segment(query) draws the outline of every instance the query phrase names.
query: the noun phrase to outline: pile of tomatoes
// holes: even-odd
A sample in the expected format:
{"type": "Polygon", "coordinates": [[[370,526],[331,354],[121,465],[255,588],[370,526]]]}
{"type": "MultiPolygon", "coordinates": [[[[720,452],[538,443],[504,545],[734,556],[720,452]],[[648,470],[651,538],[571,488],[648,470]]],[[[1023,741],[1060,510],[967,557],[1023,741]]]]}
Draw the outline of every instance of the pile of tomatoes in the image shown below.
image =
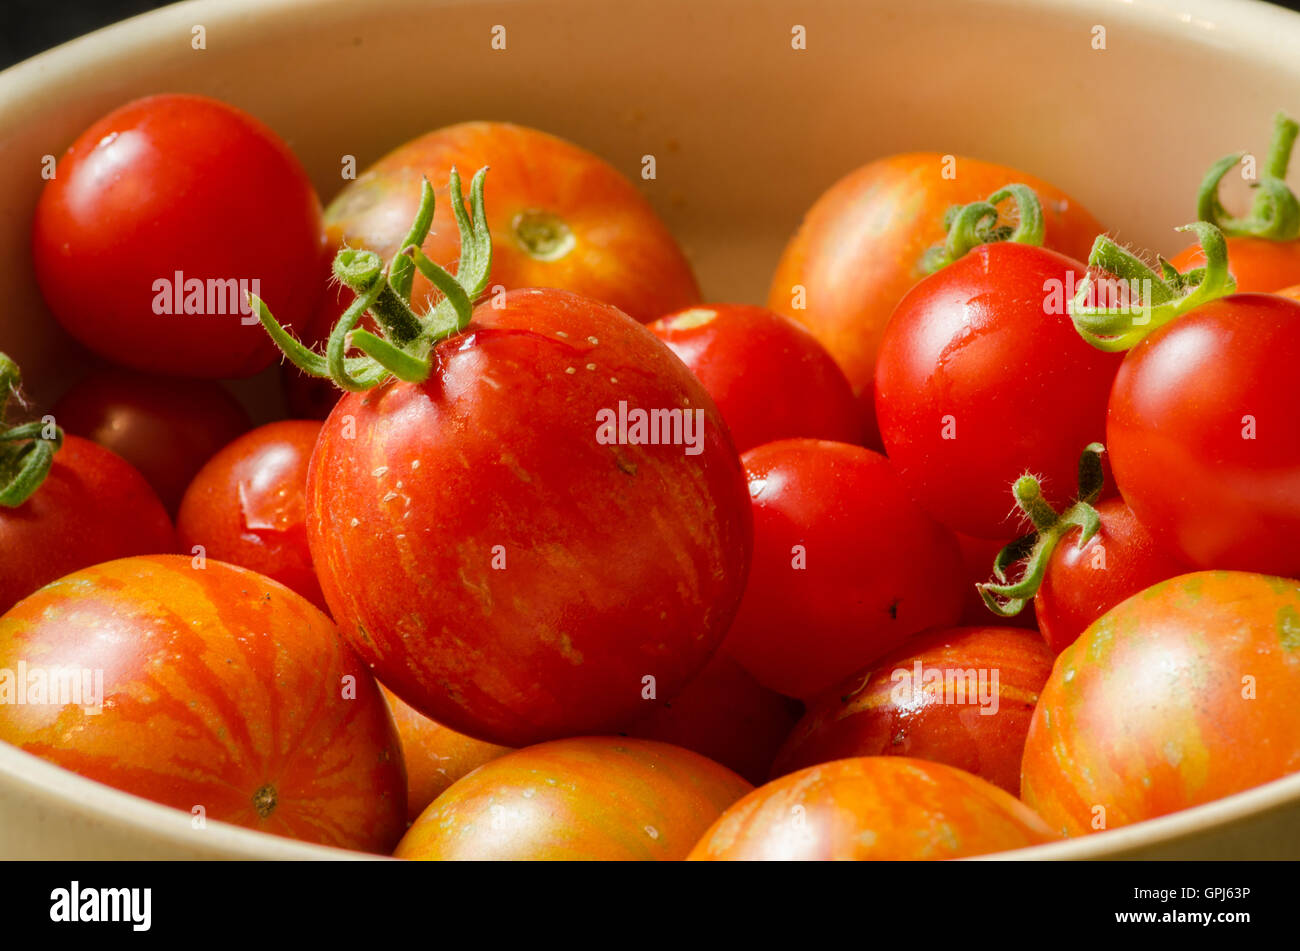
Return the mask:
{"type": "Polygon", "coordinates": [[[159,95],[124,105],[87,129],[59,159],[35,210],[32,258],[49,311],[95,367],[49,408],[28,402],[15,360],[0,358],[0,740],[94,779],[200,816],[322,844],[410,858],[950,858],[1007,850],[1122,826],[1209,801],[1300,770],[1300,417],[1300,206],[1283,181],[1297,126],[1281,116],[1247,216],[1231,218],[1219,196],[1242,156],[1216,162],[1196,198],[1195,246],[1155,265],[1112,242],[1085,207],[1043,179],[976,159],[919,153],[874,160],[833,185],[812,207],[778,263],[766,305],[704,302],[686,258],[636,187],[600,158],[540,131],[489,121],[448,126],[408,142],[348,182],[324,211],[300,163],[276,133],[235,107],[199,96],[159,95]],[[257,426],[222,381],[278,373],[287,412],[257,426]]]}

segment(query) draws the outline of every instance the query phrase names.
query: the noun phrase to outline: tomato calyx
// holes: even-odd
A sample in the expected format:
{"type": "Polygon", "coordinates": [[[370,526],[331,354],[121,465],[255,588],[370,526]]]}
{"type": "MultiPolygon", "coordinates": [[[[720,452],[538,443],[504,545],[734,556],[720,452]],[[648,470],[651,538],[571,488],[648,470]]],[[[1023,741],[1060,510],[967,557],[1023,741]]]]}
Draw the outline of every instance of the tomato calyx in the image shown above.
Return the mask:
{"type": "Polygon", "coordinates": [[[927,249],[921,260],[922,273],[929,274],[939,270],[963,256],[976,246],[1004,241],[1039,246],[1043,244],[1045,233],[1041,202],[1034,191],[1026,185],[1011,183],[996,191],[985,200],[950,207],[945,214],[944,225],[947,235],[944,243],[927,249]],[[1000,216],[997,206],[1008,199],[1013,199],[1019,214],[1015,224],[999,224],[1000,216]]]}
{"type": "Polygon", "coordinates": [[[10,401],[16,401],[21,407],[26,405],[21,393],[21,373],[16,363],[4,353],[0,353],[0,507],[16,507],[22,505],[39,487],[50,470],[55,452],[63,445],[63,431],[50,420],[40,420],[5,428],[10,401]]]}
{"type": "Polygon", "coordinates": [[[1100,529],[1100,517],[1094,505],[1100,496],[1104,483],[1101,455],[1105,450],[1101,443],[1090,443],[1084,450],[1078,463],[1078,499],[1062,513],[1057,513],[1043,497],[1038,479],[1027,473],[1013,484],[1013,492],[1018,506],[1033,524],[1034,530],[1004,547],[995,557],[993,572],[996,581],[976,585],[981,597],[991,612],[1002,617],[1017,616],[1038,591],[1053,553],[1065,535],[1076,528],[1081,530],[1075,547],[1082,550],[1100,529]],[[1006,571],[1013,565],[1024,561],[1024,570],[1016,581],[1011,581],[1006,571]]]}
{"type": "Polygon", "coordinates": [[[1300,237],[1300,203],[1285,181],[1289,160],[1300,126],[1282,112],[1275,114],[1273,136],[1264,166],[1251,186],[1256,191],[1249,213],[1240,219],[1230,216],[1220,201],[1219,186],[1228,171],[1242,161],[1248,153],[1235,153],[1224,157],[1212,165],[1202,182],[1197,194],[1197,213],[1199,219],[1216,225],[1224,234],[1234,237],[1252,237],[1275,241],[1290,241],[1300,237]]]}
{"type": "Polygon", "coordinates": [[[1103,234],[1096,239],[1088,260],[1088,271],[1078,284],[1068,309],[1077,331],[1092,346],[1107,353],[1131,349],[1145,337],[1198,306],[1233,292],[1237,283],[1228,270],[1228,252],[1223,232],[1211,222],[1197,221],[1174,230],[1195,233],[1205,259],[1205,265],[1181,273],[1162,256],[1158,258],[1160,273],[1103,234]]]}
{"type": "Polygon", "coordinates": [[[330,379],[343,390],[358,392],[372,388],[391,375],[409,383],[424,382],[431,372],[431,351],[438,342],[466,329],[476,300],[486,286],[491,267],[492,247],[484,206],[483,189],[487,166],[477,171],[470,185],[470,212],[466,211],[459,173],[454,167],[450,172],[449,193],[460,236],[460,257],[455,276],[428,258],[421,250],[434,217],[435,193],[427,179],[422,181],[421,201],[410,229],[387,267],[375,251],[344,247],[334,256],[333,277],[353,291],[355,298],[331,330],[323,355],[304,345],[277,321],[263,300],[250,293],[250,307],[287,358],[307,375],[330,379]],[[417,269],[443,295],[427,313],[417,314],[411,304],[412,286],[417,269]],[[377,335],[357,326],[366,313],[373,317],[382,334],[377,335]],[[362,351],[363,356],[346,356],[351,347],[362,351]]]}

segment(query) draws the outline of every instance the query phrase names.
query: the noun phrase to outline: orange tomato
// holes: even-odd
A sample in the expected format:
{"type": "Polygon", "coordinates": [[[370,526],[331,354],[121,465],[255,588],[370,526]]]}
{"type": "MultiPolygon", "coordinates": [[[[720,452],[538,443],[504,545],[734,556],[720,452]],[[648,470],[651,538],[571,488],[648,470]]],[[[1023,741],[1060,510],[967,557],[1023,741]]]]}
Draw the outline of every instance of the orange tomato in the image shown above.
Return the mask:
{"type": "MultiPolygon", "coordinates": [[[[1237,281],[1237,292],[1274,293],[1300,282],[1300,241],[1278,241],[1261,238],[1227,236],[1225,240],[1227,245],[1229,271],[1237,281]]],[[[1171,259],[1170,263],[1180,271],[1204,266],[1205,260],[1201,247],[1197,244],[1184,249],[1171,259]]]]}

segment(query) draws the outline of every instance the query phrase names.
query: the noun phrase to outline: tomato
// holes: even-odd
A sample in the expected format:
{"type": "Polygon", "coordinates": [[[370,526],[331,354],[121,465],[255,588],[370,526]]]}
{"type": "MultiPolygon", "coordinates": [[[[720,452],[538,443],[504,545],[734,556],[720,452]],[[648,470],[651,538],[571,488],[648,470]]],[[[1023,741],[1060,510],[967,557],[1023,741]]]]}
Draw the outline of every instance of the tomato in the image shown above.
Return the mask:
{"type": "Polygon", "coordinates": [[[1184,574],[1130,597],[1097,620],[1057,660],[1032,721],[1025,750],[1022,796],[1052,826],[1071,836],[1126,825],[1211,801],[1300,770],[1300,719],[1295,715],[1294,698],[1300,687],[1300,582],[1255,574],[1216,571],[1184,574]]]}
{"type": "Polygon", "coordinates": [[[1104,436],[1107,399],[1121,356],[1093,348],[1077,334],[1065,306],[1069,291],[1086,270],[1082,264],[1043,248],[1009,242],[982,245],[916,285],[900,302],[882,342],[876,382],[877,415],[886,451],[914,496],[935,518],[957,531],[986,539],[1015,536],[1020,520],[1010,497],[1011,485],[1026,471],[1039,475],[1049,502],[1065,502],[1074,485],[1079,450],[1104,436]]]}
{"type": "MultiPolygon", "coordinates": [[[[1240,292],[1276,292],[1300,281],[1300,241],[1277,241],[1261,238],[1228,236],[1226,240],[1230,272],[1236,280],[1236,289],[1240,292]]],[[[1173,256],[1169,262],[1180,271],[1205,266],[1205,255],[1199,245],[1193,245],[1173,256]]]]}
{"type": "Polygon", "coordinates": [[[1292,381],[1300,356],[1300,302],[1273,295],[1235,294],[1202,305],[1147,336],[1126,355],[1110,397],[1106,439],[1115,476],[1125,502],[1160,545],[1195,568],[1241,569],[1290,576],[1300,576],[1300,549],[1292,542],[1300,528],[1300,393],[1292,381]]]}
{"type": "Polygon", "coordinates": [[[665,743],[614,737],[584,737],[549,742],[498,757],[457,782],[432,804],[406,834],[394,854],[397,858],[431,860],[681,860],[720,813],[753,787],[731,771],[695,753],[665,743]]]}
{"type": "MultiPolygon", "coordinates": [[[[463,170],[490,166],[492,186],[487,210],[493,238],[490,288],[555,287],[605,301],[643,323],[699,301],[699,291],[688,261],[648,202],[621,172],[585,149],[537,130],[502,122],[466,122],[438,129],[410,141],[378,161],[339,193],[324,213],[330,245],[369,248],[386,260],[398,251],[419,204],[422,177],[441,185],[454,165],[463,170]]],[[[457,231],[444,190],[440,189],[432,229],[421,247],[433,261],[450,268],[461,258],[457,231]]],[[[293,412],[327,411],[336,395],[289,369],[287,388],[293,412]]],[[[353,295],[345,288],[327,293],[305,341],[321,341],[353,295]]],[[[432,302],[433,289],[422,276],[416,275],[411,301],[418,312],[432,302]]]]}
{"type": "Polygon", "coordinates": [[[402,833],[406,782],[396,733],[378,688],[323,614],[288,589],[245,569],[210,561],[199,571],[186,556],[166,555],[123,559],[90,567],[43,588],[0,617],[0,668],[22,672],[8,686],[20,694],[0,703],[0,740],[95,780],[209,819],[329,845],[373,851],[388,851],[402,833]]]}
{"type": "Polygon", "coordinates": [[[799,439],[776,442],[749,451],[743,457],[754,513],[754,559],[745,596],[724,648],[764,686],[795,698],[811,698],[895,647],[923,628],[956,623],[962,607],[964,572],[956,539],[913,504],[887,458],[864,448],[831,442],[799,439]]]}
{"type": "Polygon", "coordinates": [[[249,568],[285,585],[324,610],[325,604],[311,559],[306,526],[307,507],[305,495],[309,462],[322,424],[314,421],[288,420],[264,425],[236,439],[211,458],[190,484],[181,503],[176,525],[181,551],[190,552],[202,545],[205,556],[249,568]]]}
{"type": "Polygon", "coordinates": [[[920,860],[950,859],[1021,848],[1050,841],[1052,836],[1042,821],[1020,802],[984,780],[946,765],[903,757],[860,757],[812,766],[762,786],[733,805],[711,827],[688,857],[693,860],[920,860]]]}
{"type": "Polygon", "coordinates": [[[801,326],[765,308],[732,304],[695,306],[661,318],[648,326],[696,375],[713,398],[729,428],[739,452],[783,438],[806,437],[861,444],[864,437],[860,408],[843,374],[824,348],[801,326]]]}
{"type": "Polygon", "coordinates": [[[961,551],[966,574],[965,597],[959,623],[969,626],[980,626],[994,623],[1036,629],[1036,619],[1032,612],[1022,611],[1009,617],[1000,617],[991,612],[983,600],[976,586],[989,580],[991,566],[1000,550],[1008,544],[1010,540],[981,539],[957,533],[956,537],[961,551]]]}
{"type": "Polygon", "coordinates": [[[37,280],[54,317],[81,343],[118,364],[145,371],[210,378],[248,376],[269,366],[277,352],[246,307],[247,291],[275,300],[284,323],[302,328],[316,304],[324,240],[319,202],[303,168],[276,133],[243,111],[212,99],[191,95],[160,95],[129,102],[93,124],[68,148],[40,196],[34,221],[33,252],[37,280]]]}
{"type": "Polygon", "coordinates": [[[405,703],[381,684],[380,686],[395,721],[407,770],[407,822],[414,822],[428,805],[455,782],[485,763],[509,752],[510,748],[482,742],[458,733],[424,716],[405,703]]]}
{"type": "Polygon", "coordinates": [[[976,775],[1016,796],[1019,791],[1021,758],[1031,715],[1052,666],[1053,655],[1035,632],[1005,627],[969,627],[931,631],[916,636],[894,652],[842,682],[813,704],[780,750],[772,774],[780,775],[823,762],[862,756],[902,756],[943,763],[976,775]]]}
{"type": "Polygon", "coordinates": [[[170,512],[174,514],[190,481],[211,455],[252,426],[246,411],[228,391],[215,381],[160,377],[110,369],[95,371],[73,386],[54,406],[53,415],[64,430],[92,440],[125,458],[146,478],[170,512]]]}
{"type": "Polygon", "coordinates": [[[720,651],[714,655],[705,668],[682,690],[668,699],[648,704],[651,708],[622,732],[626,735],[671,743],[697,752],[726,766],[752,782],[761,783],[766,779],[776,752],[798,719],[798,704],[761,686],[729,655],[720,651]]]}
{"type": "Polygon", "coordinates": [[[1016,169],[970,158],[952,158],[935,153],[907,153],[876,160],[843,177],[815,202],[785,249],[772,280],[767,306],[804,324],[842,366],[870,421],[873,417],[873,382],[879,349],[892,311],[908,290],[924,276],[921,261],[926,250],[944,239],[944,212],[952,206],[973,202],[1012,182],[1024,182],[1040,196],[1045,208],[1046,246],[1082,260],[1102,227],[1083,207],[1052,185],[1016,169]]]}
{"type": "Polygon", "coordinates": [[[308,483],[308,530],[311,553],[327,602],[345,634],[387,687],[422,713],[476,739],[512,746],[596,730],[616,731],[641,712],[646,685],[669,697],[702,669],[730,625],[744,588],[751,552],[751,515],[741,466],[715,405],[687,368],[646,329],[612,306],[560,290],[525,288],[477,306],[464,332],[438,342],[424,383],[389,380],[366,392],[346,394],[325,422],[312,459],[308,483]]]}
{"type": "Polygon", "coordinates": [[[115,454],[75,435],[66,435],[61,448],[55,453],[49,473],[32,496],[15,508],[0,507],[0,613],[54,579],[96,563],[130,555],[174,552],[176,543],[171,521],[154,492],[137,471],[115,454]]]}

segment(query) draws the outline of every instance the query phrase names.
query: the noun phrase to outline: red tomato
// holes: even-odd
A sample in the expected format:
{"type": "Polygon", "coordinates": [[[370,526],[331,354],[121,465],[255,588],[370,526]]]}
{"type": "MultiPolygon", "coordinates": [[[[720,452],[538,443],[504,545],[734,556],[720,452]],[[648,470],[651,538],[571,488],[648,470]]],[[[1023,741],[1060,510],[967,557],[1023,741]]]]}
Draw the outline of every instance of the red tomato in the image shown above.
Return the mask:
{"type": "Polygon", "coordinates": [[[1121,356],[1094,349],[1077,334],[1065,305],[1085,266],[1052,251],[1030,245],[1002,242],[980,246],[918,284],[901,300],[882,342],[876,382],[877,415],[886,451],[915,497],[933,516],[956,531],[988,539],[1015,536],[1020,520],[1009,493],[1015,480],[1027,471],[1040,477],[1046,498],[1055,505],[1067,501],[1074,488],[1080,448],[1104,436],[1106,400],[1121,356]]]}
{"type": "MultiPolygon", "coordinates": [[[[445,127],[416,138],[388,154],[340,192],[324,213],[331,247],[347,245],[373,250],[386,260],[398,251],[419,206],[422,177],[441,186],[454,166],[462,170],[491,166],[491,188],[486,217],[493,236],[492,267],[488,288],[552,287],[571,291],[612,304],[643,323],[699,301],[699,290],[688,262],[654,209],[623,174],[600,158],[569,142],[530,128],[499,122],[468,122],[445,127]]],[[[433,225],[422,249],[433,261],[450,268],[460,259],[459,237],[444,188],[439,188],[433,225]]],[[[287,388],[292,412],[324,416],[338,393],[288,368],[287,388]]],[[[349,290],[327,292],[305,342],[321,342],[353,296],[349,290]]],[[[425,277],[416,274],[411,300],[417,312],[431,304],[434,294],[425,277]]]]}
{"type": "Polygon", "coordinates": [[[1046,825],[1024,805],[988,782],[946,765],[901,757],[860,757],[813,766],[762,786],[729,808],[706,833],[688,857],[693,860],[926,860],[949,859],[1022,848],[1052,840],[1046,825]]]}
{"type": "Polygon", "coordinates": [[[778,754],[772,774],[777,776],[819,763],[862,756],[903,756],[943,763],[971,772],[1016,796],[1019,792],[1021,759],[1031,715],[1052,666],[1052,654],[1037,633],[1008,627],[965,627],[918,634],[893,653],[847,679],[812,705],[778,754]]]}
{"type": "Polygon", "coordinates": [[[926,250],[944,240],[944,214],[949,207],[978,201],[1010,182],[1024,182],[1043,199],[1047,246],[1082,261],[1102,226],[1079,204],[1048,183],[1016,169],[968,158],[954,158],[953,175],[945,174],[947,157],[936,153],[910,153],[878,159],[845,176],[818,199],[787,246],[772,280],[767,306],[804,324],[839,362],[861,402],[868,422],[874,418],[873,387],[878,351],[892,312],[905,293],[924,276],[920,261],[926,250]]]}
{"type": "Polygon", "coordinates": [[[1300,581],[1236,572],[1197,572],[1168,580],[1132,597],[1105,614],[1059,656],[1031,722],[1023,766],[1022,796],[1051,826],[1073,835],[1122,826],[1210,801],[1300,770],[1300,721],[1293,704],[1300,685],[1300,581]]]}
{"type": "Polygon", "coordinates": [[[325,603],[313,568],[307,537],[305,496],[309,461],[322,424],[314,421],[287,420],[268,424],[243,435],[218,452],[196,476],[186,492],[176,522],[181,551],[192,552],[196,546],[203,546],[205,556],[249,568],[277,581],[324,609],[325,603]]]}
{"type": "Polygon", "coordinates": [[[1160,548],[1122,500],[1110,499],[1096,504],[1101,527],[1081,549],[1077,544],[1080,532],[1077,528],[1064,535],[1052,554],[1041,584],[1033,599],[1038,628],[1053,653],[1059,653],[1075,641],[1092,622],[1128,597],[1187,570],[1186,565],[1160,548]]]}
{"type": "Polygon", "coordinates": [[[158,95],[128,103],[93,124],[68,148],[37,204],[33,238],[35,272],[50,309],[65,328],[86,346],[119,364],[146,371],[212,378],[252,375],[272,363],[277,350],[246,309],[246,291],[276,300],[282,322],[303,328],[319,297],[318,275],[324,250],[320,205],[303,167],[274,132],[248,114],[216,100],[190,95],[158,95]]]}
{"type": "Polygon", "coordinates": [[[50,581],[89,565],[131,555],[173,552],[176,544],[171,522],[158,498],[139,473],[113,453],[77,436],[66,435],[61,449],[56,452],[49,473],[34,494],[16,508],[0,507],[0,614],[50,581]]]}
{"type": "Polygon", "coordinates": [[[428,860],[682,860],[712,821],[753,787],[729,770],[697,754],[665,743],[614,737],[585,737],[544,743],[497,758],[455,783],[412,826],[394,853],[397,858],[428,860]]]}
{"type": "Polygon", "coordinates": [[[814,440],[786,440],[755,448],[743,456],[754,513],[754,558],[745,597],[724,647],[763,685],[791,697],[812,698],[925,628],[955,623],[961,611],[964,574],[956,539],[912,503],[887,458],[864,448],[814,440]]]}
{"type": "Polygon", "coordinates": [[[995,623],[1027,628],[1036,630],[1036,620],[1032,612],[1024,611],[1010,617],[1001,617],[991,612],[982,599],[976,586],[990,579],[992,566],[997,555],[1010,541],[976,538],[956,533],[965,568],[967,583],[964,587],[965,595],[960,623],[969,626],[981,626],[995,623]]]}
{"type": "Polygon", "coordinates": [[[477,307],[467,330],[436,345],[431,376],[421,385],[393,382],[343,398],[325,423],[312,460],[308,486],[310,547],[325,597],[344,632],[386,685],[418,710],[458,732],[503,745],[520,746],[546,738],[621,727],[640,712],[646,683],[671,696],[702,669],[728,629],[743,590],[751,551],[751,518],[741,466],[712,400],[686,367],[645,328],[610,306],[560,290],[524,289],[477,307]],[[663,431],[672,416],[681,432],[663,431]]]}
{"type": "Polygon", "coordinates": [[[715,401],[739,451],[784,438],[807,437],[859,444],[864,437],[860,408],[842,372],[818,342],[798,324],[765,308],[742,305],[699,305],[667,316],[649,325],[651,330],[677,354],[700,380],[715,401]]]}
{"type": "Polygon", "coordinates": [[[777,750],[790,732],[798,718],[799,704],[761,686],[726,653],[720,651],[714,655],[702,672],[671,699],[654,702],[651,708],[623,732],[627,735],[671,743],[695,751],[728,767],[752,782],[765,782],[777,750]]]}
{"type": "MultiPolygon", "coordinates": [[[[1300,241],[1277,241],[1261,238],[1227,236],[1225,240],[1228,252],[1229,270],[1237,282],[1236,291],[1272,293],[1300,282],[1300,241]]],[[[1183,250],[1170,259],[1170,263],[1180,271],[1205,266],[1205,257],[1200,245],[1196,244],[1183,250]]]]}
{"type": "Polygon", "coordinates": [[[381,688],[395,721],[407,770],[407,822],[414,822],[429,804],[454,783],[483,764],[512,751],[509,747],[486,743],[458,733],[424,716],[405,703],[381,684],[381,688]]]}
{"type": "Polygon", "coordinates": [[[1160,545],[1195,568],[1231,568],[1300,577],[1300,549],[1293,541],[1300,529],[1300,393],[1292,377],[1300,359],[1300,302],[1273,295],[1237,294],[1205,304],[1149,335],[1128,352],[1111,393],[1106,441],[1116,479],[1124,500],[1160,545]]]}
{"type": "Polygon", "coordinates": [[[88,438],[126,459],[146,478],[170,512],[174,514],[191,479],[212,455],[252,425],[247,413],[230,393],[214,381],[160,377],[112,369],[93,372],[66,392],[52,411],[63,430],[88,438]]]}
{"type": "Polygon", "coordinates": [[[406,782],[396,733],[378,688],[323,614],[289,590],[248,570],[211,561],[200,571],[185,557],[171,555],[122,559],[82,570],[27,598],[0,619],[0,668],[27,671],[27,703],[0,702],[0,740],[98,781],[206,818],[328,845],[387,852],[402,834],[406,782]],[[49,691],[36,702],[36,683],[69,670],[87,692],[49,691]]]}

